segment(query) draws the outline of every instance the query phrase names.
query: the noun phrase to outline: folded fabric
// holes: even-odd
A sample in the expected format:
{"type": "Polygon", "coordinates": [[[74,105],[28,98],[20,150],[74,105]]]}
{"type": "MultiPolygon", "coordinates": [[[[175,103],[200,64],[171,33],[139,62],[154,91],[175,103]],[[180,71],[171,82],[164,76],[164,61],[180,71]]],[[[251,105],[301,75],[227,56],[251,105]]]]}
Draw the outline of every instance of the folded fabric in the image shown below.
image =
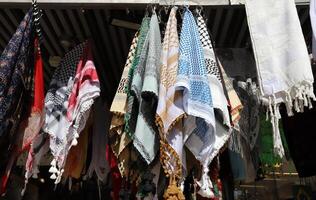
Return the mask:
{"type": "Polygon", "coordinates": [[[297,12],[294,0],[280,0],[276,1],[272,0],[246,0],[246,8],[247,18],[255,57],[256,61],[259,85],[263,103],[267,106],[271,117],[271,122],[273,126],[274,138],[274,149],[277,154],[284,157],[284,151],[281,140],[279,129],[279,120],[281,117],[279,111],[279,106],[282,102],[286,104],[288,114],[292,115],[293,107],[296,112],[304,112],[304,106],[312,107],[311,100],[316,100],[313,90],[313,85],[314,79],[311,69],[311,65],[297,12]]]}
{"type": "Polygon", "coordinates": [[[220,61],[221,60],[218,60],[219,68],[223,78],[224,84],[225,90],[226,88],[228,102],[230,110],[230,113],[232,125],[233,127],[238,129],[238,123],[241,116],[242,107],[243,107],[239,98],[235,90],[234,90],[232,81],[227,75],[220,61]]]}
{"type": "Polygon", "coordinates": [[[81,136],[78,140],[78,144],[77,145],[72,147],[69,152],[64,169],[63,175],[62,176],[67,179],[68,178],[73,178],[78,179],[80,178],[85,167],[87,157],[88,145],[89,134],[91,134],[91,125],[87,124],[83,131],[82,130],[81,136]]]}
{"type": "Polygon", "coordinates": [[[188,116],[184,123],[185,128],[184,135],[185,144],[187,147],[201,164],[203,168],[203,174],[201,178],[201,187],[200,194],[205,197],[211,198],[213,194],[211,190],[212,185],[207,173],[208,173],[208,166],[211,162],[212,148],[212,142],[214,142],[215,120],[211,90],[209,84],[207,69],[205,65],[204,54],[197,25],[192,13],[186,8],[182,25],[182,29],[180,39],[180,52],[178,72],[176,82],[176,89],[183,92],[183,103],[184,109],[188,116]]]}
{"type": "Polygon", "coordinates": [[[119,169],[122,176],[127,176],[126,170],[128,169],[127,161],[128,159],[128,150],[125,149],[130,142],[131,142],[131,138],[127,136],[127,134],[124,130],[125,123],[124,118],[125,113],[126,115],[127,103],[127,90],[125,89],[130,81],[128,74],[133,62],[135,58],[137,44],[138,42],[139,32],[137,32],[134,37],[132,42],[123,72],[121,78],[119,85],[112,103],[110,110],[112,114],[112,117],[109,134],[109,139],[111,146],[113,152],[118,159],[119,165],[119,169]],[[121,152],[125,151],[125,153],[121,152]]]}
{"type": "Polygon", "coordinates": [[[105,157],[106,153],[106,146],[108,142],[108,130],[110,122],[110,112],[108,108],[106,102],[105,104],[100,96],[94,103],[93,112],[93,116],[92,139],[92,156],[90,164],[87,171],[87,176],[91,179],[94,173],[95,173],[99,180],[105,183],[107,179],[108,174],[110,170],[109,164],[105,157]]]}
{"type": "Polygon", "coordinates": [[[180,51],[179,64],[176,82],[175,84],[176,90],[183,91],[183,103],[185,112],[189,115],[201,118],[214,127],[215,123],[215,120],[211,93],[208,80],[208,77],[205,64],[203,51],[201,42],[199,37],[198,28],[192,13],[189,9],[186,9],[184,15],[180,39],[180,51]]]}
{"type": "Polygon", "coordinates": [[[230,120],[228,108],[228,104],[223,88],[222,80],[218,64],[217,64],[215,55],[211,40],[208,32],[206,24],[202,16],[200,14],[197,19],[197,23],[199,32],[200,39],[202,44],[204,55],[205,65],[207,70],[208,78],[212,96],[212,101],[214,108],[215,109],[219,110],[222,116],[224,124],[230,127],[230,120]]]}
{"type": "Polygon", "coordinates": [[[182,119],[185,115],[182,100],[182,94],[178,91],[175,90],[175,85],[178,68],[179,50],[179,43],[176,14],[177,8],[175,7],[171,9],[166,27],[162,50],[161,61],[161,67],[159,91],[158,104],[156,112],[156,122],[159,127],[160,137],[161,140],[166,140],[165,144],[171,146],[177,154],[175,155],[168,151],[168,147],[160,147],[164,154],[169,154],[162,163],[165,171],[173,173],[181,169],[177,169],[178,162],[182,163],[183,168],[185,168],[185,157],[183,149],[184,145],[182,129],[182,119]],[[165,162],[169,162],[166,166],[165,162]],[[175,163],[172,162],[174,158],[175,163]]]}
{"type": "Polygon", "coordinates": [[[67,143],[67,134],[71,123],[67,120],[68,99],[73,86],[73,83],[78,63],[85,47],[85,43],[82,43],[66,54],[59,66],[56,70],[52,78],[45,100],[45,122],[43,127],[44,131],[50,135],[50,148],[54,158],[61,162],[60,163],[59,167],[62,167],[65,156],[64,154],[67,143]]]}
{"type": "Polygon", "coordinates": [[[20,111],[14,112],[21,107],[20,99],[22,95],[26,85],[28,76],[30,72],[30,68],[28,66],[29,53],[31,52],[29,48],[32,44],[31,40],[32,22],[32,16],[33,12],[31,8],[25,16],[19,25],[16,31],[3,51],[0,58],[0,101],[0,136],[7,133],[11,131],[8,130],[11,119],[14,123],[13,126],[16,127],[18,121],[14,119],[15,115],[20,115],[20,111]]]}
{"type": "Polygon", "coordinates": [[[141,55],[145,48],[144,47],[145,41],[147,37],[149,28],[149,24],[150,18],[146,16],[146,17],[143,18],[139,34],[135,55],[135,57],[132,62],[128,75],[128,82],[125,88],[127,95],[127,105],[126,112],[124,116],[125,125],[124,130],[128,135],[131,139],[133,136],[135,131],[137,118],[138,115],[139,103],[135,97],[136,95],[131,88],[132,88],[132,83],[134,76],[138,69],[138,65],[139,65],[141,59],[141,55]]]}
{"type": "Polygon", "coordinates": [[[44,101],[44,85],[43,68],[43,64],[38,39],[36,38],[34,42],[35,54],[35,60],[34,81],[34,94],[31,111],[30,115],[28,118],[28,124],[22,134],[23,135],[22,146],[22,150],[29,148],[37,134],[39,133],[44,121],[43,117],[44,101]]]}
{"type": "MultiPolygon", "coordinates": [[[[126,146],[124,145],[123,149],[119,149],[120,139],[122,135],[127,133],[123,132],[124,124],[124,116],[126,112],[127,102],[127,91],[124,89],[126,88],[129,81],[128,78],[128,73],[131,67],[133,61],[135,57],[136,50],[138,38],[138,32],[137,32],[134,37],[129,51],[128,57],[126,61],[125,67],[124,67],[120,82],[114,98],[111,106],[110,110],[112,113],[112,117],[110,129],[110,138],[112,150],[117,157],[124,148],[126,146]]],[[[130,140],[125,142],[128,144],[130,140]]],[[[128,139],[128,136],[124,138],[128,139]]]]}
{"type": "Polygon", "coordinates": [[[134,92],[138,102],[139,102],[139,110],[133,143],[136,148],[144,159],[149,164],[153,161],[159,148],[158,129],[155,123],[155,117],[157,105],[158,98],[158,94],[160,70],[161,44],[161,35],[157,16],[154,11],[152,15],[150,22],[148,35],[144,44],[144,49],[141,55],[139,64],[134,75],[132,83],[132,91],[134,92]]]}

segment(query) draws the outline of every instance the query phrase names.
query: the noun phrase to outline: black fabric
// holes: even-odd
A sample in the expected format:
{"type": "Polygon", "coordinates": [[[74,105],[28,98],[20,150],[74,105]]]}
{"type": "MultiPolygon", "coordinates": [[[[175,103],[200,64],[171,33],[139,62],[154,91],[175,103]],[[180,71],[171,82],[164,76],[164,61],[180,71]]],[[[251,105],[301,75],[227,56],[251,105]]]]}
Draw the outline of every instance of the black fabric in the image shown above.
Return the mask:
{"type": "MultiPolygon", "coordinates": [[[[300,177],[307,177],[316,175],[316,129],[316,102],[313,102],[313,109],[305,108],[304,113],[295,113],[294,116],[290,117],[287,116],[285,106],[282,106],[281,111],[282,118],[282,122],[287,143],[289,148],[290,154],[293,160],[300,177]]],[[[314,82],[314,93],[316,92],[315,89],[316,85],[314,82]]],[[[316,74],[314,70],[314,77],[316,74]]]]}

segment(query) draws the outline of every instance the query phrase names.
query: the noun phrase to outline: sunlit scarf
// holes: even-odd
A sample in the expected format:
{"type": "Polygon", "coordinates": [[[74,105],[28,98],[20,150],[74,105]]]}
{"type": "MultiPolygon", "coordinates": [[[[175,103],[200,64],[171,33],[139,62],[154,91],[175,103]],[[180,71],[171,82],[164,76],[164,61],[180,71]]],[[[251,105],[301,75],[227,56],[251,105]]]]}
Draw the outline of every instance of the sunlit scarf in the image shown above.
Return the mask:
{"type": "Polygon", "coordinates": [[[105,183],[110,169],[109,164],[105,157],[106,153],[106,146],[108,142],[108,130],[110,122],[110,112],[106,103],[103,102],[100,96],[95,102],[93,109],[93,124],[92,143],[91,141],[92,149],[92,156],[89,168],[88,167],[87,174],[89,178],[93,178],[93,173],[95,173],[99,180],[105,183]]]}
{"type": "MultiPolygon", "coordinates": [[[[76,73],[77,65],[83,52],[85,45],[84,43],[75,47],[74,49],[67,53],[61,62],[59,68],[55,72],[52,78],[49,89],[46,95],[45,102],[45,118],[44,131],[50,135],[50,146],[51,152],[54,157],[53,163],[52,164],[56,165],[56,160],[57,158],[60,167],[62,167],[64,163],[66,147],[68,142],[67,139],[67,134],[70,126],[70,122],[67,118],[68,101],[70,93],[73,87],[73,83],[76,73]]],[[[54,171],[57,173],[58,169],[54,169],[50,171],[54,171]]],[[[52,178],[56,178],[55,174],[52,178]]]]}
{"type": "Polygon", "coordinates": [[[214,108],[219,110],[222,117],[225,125],[230,126],[230,120],[228,108],[228,104],[223,88],[222,80],[218,64],[217,64],[215,55],[211,40],[208,32],[207,27],[203,18],[200,14],[197,19],[197,22],[200,38],[204,52],[204,55],[205,63],[208,75],[209,83],[211,91],[212,96],[212,100],[214,108]]]}
{"type": "Polygon", "coordinates": [[[211,93],[208,80],[207,73],[205,65],[203,52],[202,45],[199,37],[198,28],[194,18],[190,10],[186,9],[184,16],[181,33],[180,40],[180,50],[179,65],[177,77],[175,86],[177,90],[183,90],[183,103],[185,111],[188,115],[198,117],[204,119],[208,124],[215,125],[215,120],[213,107],[211,93]]]}
{"type": "Polygon", "coordinates": [[[149,28],[149,24],[150,18],[146,16],[143,19],[139,33],[139,36],[136,49],[135,57],[133,60],[132,65],[129,71],[128,78],[128,82],[125,89],[127,93],[127,105],[126,112],[124,117],[125,125],[124,131],[128,134],[129,137],[133,137],[135,130],[136,126],[137,114],[138,116],[139,103],[135,98],[136,94],[131,90],[132,85],[132,81],[138,67],[140,61],[140,57],[143,50],[144,52],[144,48],[145,40],[146,40],[149,28]]]}
{"type": "Polygon", "coordinates": [[[120,164],[121,164],[119,168],[122,175],[127,176],[124,171],[128,168],[127,163],[128,156],[126,157],[127,152],[120,154],[124,151],[126,151],[125,148],[130,142],[131,140],[124,131],[124,116],[126,112],[127,106],[127,90],[125,89],[128,85],[129,81],[129,77],[128,74],[134,60],[135,56],[138,39],[139,32],[137,32],[134,37],[132,42],[123,72],[121,78],[120,82],[113,101],[111,107],[110,111],[112,112],[112,117],[109,134],[109,138],[112,150],[115,155],[119,160],[120,164]]]}
{"type": "Polygon", "coordinates": [[[148,35],[144,45],[144,49],[141,54],[140,59],[139,65],[136,70],[133,78],[132,85],[132,91],[137,95],[135,95],[139,103],[139,110],[133,143],[136,148],[149,165],[154,159],[159,147],[158,135],[158,131],[157,127],[155,123],[155,116],[157,105],[159,84],[160,68],[161,46],[161,40],[159,24],[157,16],[154,12],[151,18],[150,22],[148,35]]]}
{"type": "Polygon", "coordinates": [[[218,59],[219,68],[223,78],[224,82],[224,86],[226,90],[227,94],[228,101],[230,110],[231,118],[232,123],[233,127],[238,129],[238,122],[241,116],[242,106],[241,102],[236,92],[233,87],[233,84],[229,77],[227,75],[220,61],[218,59]]]}
{"type": "Polygon", "coordinates": [[[92,51],[90,42],[87,42],[82,56],[78,64],[73,86],[68,100],[67,115],[67,119],[70,123],[69,128],[66,133],[66,143],[63,147],[63,152],[56,157],[55,154],[51,166],[52,164],[51,171],[53,171],[51,179],[55,177],[54,176],[58,175],[55,183],[59,183],[63,170],[63,165],[65,164],[65,160],[71,147],[77,145],[77,139],[80,133],[84,128],[87,121],[89,117],[90,111],[95,99],[100,96],[100,84],[98,76],[93,60],[92,51]],[[54,173],[56,170],[58,166],[60,171],[54,173]]]}
{"type": "Polygon", "coordinates": [[[311,101],[316,99],[313,90],[313,85],[314,79],[311,68],[311,65],[296,8],[294,0],[280,0],[276,1],[272,0],[247,0],[245,5],[251,38],[256,61],[259,85],[263,102],[268,108],[271,118],[271,122],[273,126],[274,147],[275,153],[284,156],[284,151],[279,130],[279,120],[281,116],[279,112],[279,105],[284,102],[287,108],[288,115],[293,115],[293,109],[297,112],[304,112],[304,106],[312,107],[311,101]]]}
{"type": "Polygon", "coordinates": [[[187,8],[184,15],[180,40],[180,51],[179,66],[176,84],[176,88],[179,90],[183,90],[183,102],[184,108],[189,117],[184,121],[185,129],[185,135],[186,145],[203,167],[203,174],[201,180],[202,184],[200,194],[201,195],[209,198],[213,196],[211,189],[212,185],[207,173],[213,148],[212,143],[214,142],[215,120],[211,92],[209,85],[208,76],[205,63],[202,45],[200,39],[197,25],[191,12],[187,8]]]}
{"type": "MultiPolygon", "coordinates": [[[[180,92],[176,92],[174,84],[175,84],[178,69],[179,49],[179,43],[176,14],[177,8],[173,7],[170,13],[165,32],[161,58],[161,69],[159,91],[159,96],[156,114],[156,121],[159,126],[161,140],[167,140],[162,142],[160,147],[163,152],[161,154],[162,164],[166,172],[172,174],[176,174],[177,172],[181,172],[181,162],[185,169],[185,160],[183,148],[184,145],[182,129],[182,119],[185,115],[182,102],[182,95],[180,92]],[[164,142],[166,145],[170,145],[177,154],[173,155],[168,148],[163,146],[164,142]],[[180,169],[177,169],[178,162],[180,162],[180,169]],[[176,124],[180,124],[177,127],[176,124]],[[168,164],[164,163],[168,161],[168,164]]],[[[181,174],[177,175],[181,177],[181,174]]]]}
{"type": "MultiPolygon", "coordinates": [[[[9,132],[8,127],[10,120],[15,120],[11,118],[14,117],[14,113],[18,106],[23,89],[27,80],[26,79],[29,70],[27,66],[27,60],[29,56],[29,46],[31,43],[32,15],[32,8],[27,13],[24,18],[21,22],[16,31],[5,48],[0,58],[0,137],[4,134],[9,132]]],[[[17,121],[13,121],[13,125],[16,126],[17,121]]]]}

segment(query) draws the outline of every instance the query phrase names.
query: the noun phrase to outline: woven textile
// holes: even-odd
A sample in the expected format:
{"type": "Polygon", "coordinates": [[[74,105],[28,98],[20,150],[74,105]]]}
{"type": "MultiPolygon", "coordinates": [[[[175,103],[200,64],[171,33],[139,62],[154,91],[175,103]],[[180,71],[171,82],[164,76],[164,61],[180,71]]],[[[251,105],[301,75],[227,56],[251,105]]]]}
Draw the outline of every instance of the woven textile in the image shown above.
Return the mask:
{"type": "Polygon", "coordinates": [[[132,91],[137,95],[135,95],[139,104],[139,110],[133,143],[136,148],[148,164],[152,162],[157,152],[159,147],[158,136],[158,131],[157,127],[155,123],[155,115],[157,106],[158,96],[160,69],[161,45],[161,35],[157,16],[154,12],[150,21],[149,30],[140,59],[139,65],[135,71],[132,83],[132,91]]]}
{"type": "Polygon", "coordinates": [[[132,138],[134,134],[136,126],[137,114],[138,116],[139,103],[135,98],[136,94],[131,90],[132,85],[132,81],[137,69],[140,62],[141,52],[145,49],[144,47],[145,41],[147,37],[149,26],[150,18],[146,17],[144,17],[140,28],[138,41],[136,49],[135,57],[133,60],[132,65],[129,71],[128,78],[128,84],[127,84],[125,89],[127,93],[128,98],[127,99],[127,105],[126,112],[124,117],[125,125],[124,131],[128,134],[128,136],[132,138]]]}
{"type": "Polygon", "coordinates": [[[234,90],[232,81],[227,75],[220,61],[218,60],[220,72],[221,72],[224,82],[224,86],[226,90],[227,94],[228,101],[230,110],[232,125],[234,128],[238,128],[238,122],[241,116],[242,107],[243,107],[239,98],[235,90],[234,90]]]}
{"type": "Polygon", "coordinates": [[[198,28],[196,24],[195,20],[190,10],[186,9],[182,25],[182,29],[180,39],[180,50],[179,65],[177,77],[175,86],[177,90],[183,90],[183,103],[185,112],[189,115],[202,118],[209,124],[215,125],[215,120],[213,107],[211,93],[208,81],[203,52],[202,45],[199,37],[198,28]]]}
{"type": "Polygon", "coordinates": [[[55,72],[52,78],[45,100],[45,118],[44,131],[50,135],[50,148],[54,157],[63,162],[64,156],[59,159],[59,156],[64,153],[67,142],[66,135],[70,126],[70,121],[68,121],[66,116],[67,112],[69,95],[73,86],[73,80],[75,76],[77,65],[82,54],[85,45],[84,43],[75,47],[74,49],[67,53],[61,62],[59,68],[55,72]]]}
{"type": "Polygon", "coordinates": [[[31,43],[32,17],[32,8],[27,13],[24,18],[21,22],[16,31],[5,48],[0,58],[0,136],[5,133],[9,133],[7,129],[10,121],[14,117],[14,113],[17,109],[20,98],[25,85],[23,86],[26,82],[26,77],[29,71],[27,62],[29,55],[29,46],[31,43]]]}
{"type": "Polygon", "coordinates": [[[179,41],[177,28],[177,24],[176,13],[177,9],[175,6],[171,11],[169,17],[166,28],[163,43],[162,53],[161,60],[161,69],[159,91],[159,96],[157,109],[156,114],[156,121],[159,126],[161,139],[165,138],[170,146],[176,151],[177,155],[173,156],[167,149],[163,149],[164,152],[169,155],[168,166],[164,166],[171,169],[166,170],[176,171],[176,163],[172,163],[174,158],[178,163],[179,159],[185,169],[185,157],[183,149],[184,143],[183,139],[182,126],[182,119],[185,115],[182,102],[182,94],[175,90],[175,85],[178,68],[179,52],[179,41]]]}
{"type": "Polygon", "coordinates": [[[214,50],[212,46],[211,40],[204,20],[202,16],[197,17],[197,22],[200,38],[204,52],[204,58],[207,71],[208,75],[209,83],[212,95],[212,99],[214,108],[219,110],[222,116],[225,125],[230,126],[230,120],[228,108],[228,104],[223,88],[222,81],[219,69],[219,67],[217,64],[215,55],[214,50]]]}
{"type": "Polygon", "coordinates": [[[303,112],[305,106],[312,107],[311,101],[316,99],[313,90],[313,86],[314,78],[312,73],[310,60],[303,35],[294,0],[280,0],[276,1],[270,0],[247,0],[245,5],[249,27],[257,68],[258,78],[262,101],[268,108],[271,118],[271,122],[273,126],[274,148],[275,152],[282,157],[284,154],[279,128],[279,120],[281,116],[279,112],[279,104],[285,103],[289,115],[293,115],[293,109],[297,112],[303,112]]]}

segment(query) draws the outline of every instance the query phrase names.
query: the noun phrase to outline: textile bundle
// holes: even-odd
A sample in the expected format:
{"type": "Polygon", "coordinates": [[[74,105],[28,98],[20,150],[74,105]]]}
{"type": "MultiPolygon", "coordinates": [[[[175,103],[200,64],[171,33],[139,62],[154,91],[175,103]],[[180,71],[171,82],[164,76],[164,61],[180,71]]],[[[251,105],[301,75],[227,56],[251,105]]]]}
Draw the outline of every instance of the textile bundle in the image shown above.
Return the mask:
{"type": "Polygon", "coordinates": [[[268,108],[273,126],[274,138],[274,145],[275,153],[284,156],[284,151],[279,130],[279,120],[281,117],[279,110],[280,103],[285,103],[288,115],[293,115],[293,109],[297,112],[304,112],[304,106],[312,107],[311,101],[316,99],[313,90],[313,85],[314,79],[311,69],[311,65],[306,46],[299,20],[294,1],[281,0],[277,1],[269,0],[246,0],[246,10],[250,33],[256,61],[259,85],[262,97],[262,101],[268,108]]]}

